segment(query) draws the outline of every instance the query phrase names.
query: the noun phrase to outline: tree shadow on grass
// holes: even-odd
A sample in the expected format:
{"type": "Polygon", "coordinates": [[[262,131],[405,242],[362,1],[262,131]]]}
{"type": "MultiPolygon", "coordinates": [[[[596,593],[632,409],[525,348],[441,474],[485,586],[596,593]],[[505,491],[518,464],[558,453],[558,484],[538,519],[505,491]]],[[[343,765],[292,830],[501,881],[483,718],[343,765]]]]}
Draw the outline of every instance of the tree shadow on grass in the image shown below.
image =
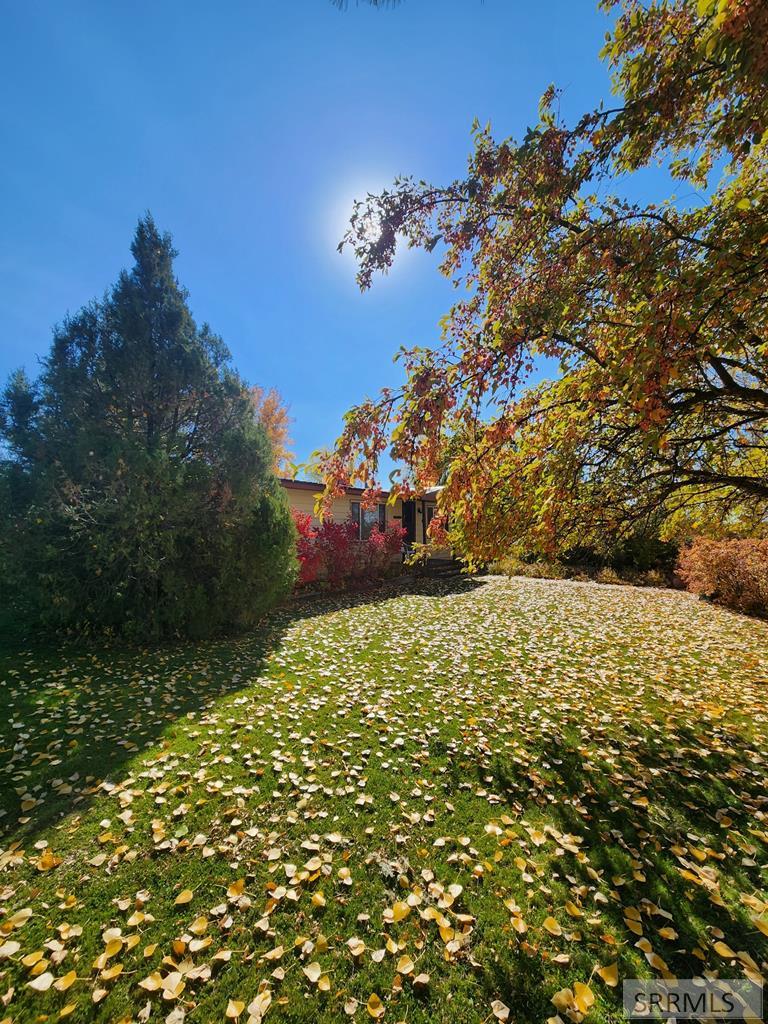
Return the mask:
{"type": "Polygon", "coordinates": [[[127,760],[162,741],[170,745],[183,719],[197,716],[220,699],[243,688],[262,671],[269,652],[277,647],[288,620],[284,614],[274,616],[259,632],[225,640],[145,646],[86,646],[73,644],[27,649],[4,649],[0,654],[0,807],[5,813],[0,819],[4,844],[40,832],[71,812],[83,812],[106,779],[116,783],[127,760]]]}
{"type": "Polygon", "coordinates": [[[432,598],[442,598],[473,593],[487,584],[483,579],[469,575],[441,576],[407,575],[384,582],[380,587],[332,594],[298,597],[291,606],[292,615],[296,618],[312,617],[333,610],[343,610],[358,606],[378,605],[408,595],[432,598]]]}
{"type": "MultiPolygon", "coordinates": [[[[753,924],[741,895],[765,894],[768,871],[765,843],[754,837],[755,811],[765,807],[765,778],[753,768],[761,763],[761,753],[747,740],[730,731],[727,743],[703,749],[699,732],[677,725],[673,740],[641,731],[625,740],[611,736],[612,766],[585,758],[582,742],[562,735],[545,739],[549,798],[524,802],[524,815],[534,821],[540,812],[564,834],[583,837],[584,860],[565,854],[554,869],[560,876],[571,875],[569,887],[584,886],[584,916],[599,910],[600,925],[589,941],[595,963],[618,958],[619,977],[659,977],[659,964],[649,966],[646,953],[658,954],[677,978],[700,976],[707,967],[725,977],[743,977],[741,963],[719,953],[713,946],[721,938],[735,951],[745,951],[758,963],[768,958],[768,940],[753,924]],[[617,939],[616,946],[605,946],[606,931],[617,939]],[[595,889],[608,898],[599,904],[593,903],[595,889]],[[651,945],[645,949],[636,945],[644,940],[651,945]]],[[[496,756],[491,768],[497,791],[519,808],[523,787],[529,788],[529,778],[522,779],[519,767],[496,756]]],[[[536,962],[521,954],[520,969],[497,979],[502,992],[514,999],[536,981],[536,962]]],[[[589,931],[580,920],[574,927],[589,931]]],[[[620,1006],[620,989],[613,993],[620,1006]]]]}
{"type": "Polygon", "coordinates": [[[441,598],[473,593],[487,585],[484,580],[473,576],[461,575],[462,576],[434,577],[416,577],[405,586],[403,592],[431,598],[441,598]]]}
{"type": "Polygon", "coordinates": [[[222,698],[245,688],[263,672],[269,655],[279,650],[285,630],[299,621],[347,609],[384,603],[407,594],[438,598],[470,592],[481,584],[462,576],[446,580],[416,579],[370,591],[300,600],[276,611],[254,633],[213,641],[144,646],[67,644],[58,646],[8,647],[0,650],[0,813],[0,835],[3,845],[32,838],[70,813],[83,813],[105,781],[117,782],[127,761],[159,743],[170,746],[184,720],[196,718],[222,698]]]}

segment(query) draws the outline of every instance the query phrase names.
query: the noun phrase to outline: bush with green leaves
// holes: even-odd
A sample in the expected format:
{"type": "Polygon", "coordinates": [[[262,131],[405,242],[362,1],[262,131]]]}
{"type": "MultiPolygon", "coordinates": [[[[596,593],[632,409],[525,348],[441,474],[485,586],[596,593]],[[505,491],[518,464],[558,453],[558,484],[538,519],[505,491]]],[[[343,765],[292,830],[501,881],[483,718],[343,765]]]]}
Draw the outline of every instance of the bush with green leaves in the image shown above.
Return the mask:
{"type": "Polygon", "coordinates": [[[45,629],[117,633],[142,638],[209,635],[246,628],[291,589],[296,572],[295,535],[285,495],[272,470],[273,459],[268,438],[255,416],[246,385],[232,368],[226,346],[205,324],[198,328],[187,305],[187,294],[173,275],[173,245],[148,216],[140,221],[131,247],[135,262],[102,301],[95,301],[59,325],[39,378],[31,383],[21,371],[12,376],[2,397],[0,432],[5,450],[0,475],[2,610],[5,629],[22,635],[45,629]]]}
{"type": "Polygon", "coordinates": [[[651,523],[646,530],[638,530],[601,550],[594,546],[575,547],[561,553],[560,557],[546,560],[533,551],[518,548],[491,563],[492,570],[505,575],[535,578],[589,580],[605,583],[658,587],[680,585],[675,576],[675,567],[678,551],[678,543],[660,540],[658,523],[651,523]]]}

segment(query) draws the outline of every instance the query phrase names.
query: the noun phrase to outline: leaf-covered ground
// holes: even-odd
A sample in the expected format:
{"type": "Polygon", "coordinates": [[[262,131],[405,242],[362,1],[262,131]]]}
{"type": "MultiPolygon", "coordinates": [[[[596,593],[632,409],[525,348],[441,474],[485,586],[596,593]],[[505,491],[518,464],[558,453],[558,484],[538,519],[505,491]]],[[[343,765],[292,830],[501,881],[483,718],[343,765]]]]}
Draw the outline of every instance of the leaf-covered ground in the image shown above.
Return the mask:
{"type": "Polygon", "coordinates": [[[621,978],[669,974],[758,978],[768,973],[768,625],[707,606],[684,594],[573,583],[489,577],[455,583],[425,582],[408,592],[367,600],[321,602],[277,617],[263,634],[235,642],[156,649],[6,653],[1,667],[0,1020],[11,1021],[301,1021],[468,1022],[620,1019],[621,978]]]}

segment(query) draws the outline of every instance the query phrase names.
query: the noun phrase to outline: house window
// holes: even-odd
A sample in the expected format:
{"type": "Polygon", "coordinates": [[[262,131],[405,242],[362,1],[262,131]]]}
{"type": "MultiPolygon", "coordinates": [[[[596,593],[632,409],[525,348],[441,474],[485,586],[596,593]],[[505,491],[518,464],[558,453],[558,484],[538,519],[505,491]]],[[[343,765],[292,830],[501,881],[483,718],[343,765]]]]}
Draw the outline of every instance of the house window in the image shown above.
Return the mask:
{"type": "Polygon", "coordinates": [[[386,505],[381,503],[372,509],[363,509],[360,501],[354,501],[350,503],[352,520],[358,525],[358,536],[361,541],[369,537],[375,526],[383,533],[386,529],[386,505]]]}
{"type": "Polygon", "coordinates": [[[427,527],[428,529],[433,519],[437,513],[437,509],[436,505],[426,505],[426,520],[427,527]]]}

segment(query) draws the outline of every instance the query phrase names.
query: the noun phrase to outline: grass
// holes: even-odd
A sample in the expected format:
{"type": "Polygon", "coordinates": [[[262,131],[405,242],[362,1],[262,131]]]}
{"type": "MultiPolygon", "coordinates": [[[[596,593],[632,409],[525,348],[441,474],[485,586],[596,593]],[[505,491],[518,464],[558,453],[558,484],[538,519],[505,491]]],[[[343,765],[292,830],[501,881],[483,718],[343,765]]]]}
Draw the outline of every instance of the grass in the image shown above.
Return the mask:
{"type": "Polygon", "coordinates": [[[479,580],[419,583],[413,591],[375,599],[327,600],[276,615],[262,633],[233,642],[139,650],[8,651],[1,662],[0,1021],[189,1021],[260,1020],[318,1023],[354,1019],[456,1024],[504,1019],[539,1022],[560,1012],[562,1020],[619,1021],[622,977],[756,976],[768,969],[767,857],[768,625],[708,606],[682,593],[488,576],[479,580]]]}

